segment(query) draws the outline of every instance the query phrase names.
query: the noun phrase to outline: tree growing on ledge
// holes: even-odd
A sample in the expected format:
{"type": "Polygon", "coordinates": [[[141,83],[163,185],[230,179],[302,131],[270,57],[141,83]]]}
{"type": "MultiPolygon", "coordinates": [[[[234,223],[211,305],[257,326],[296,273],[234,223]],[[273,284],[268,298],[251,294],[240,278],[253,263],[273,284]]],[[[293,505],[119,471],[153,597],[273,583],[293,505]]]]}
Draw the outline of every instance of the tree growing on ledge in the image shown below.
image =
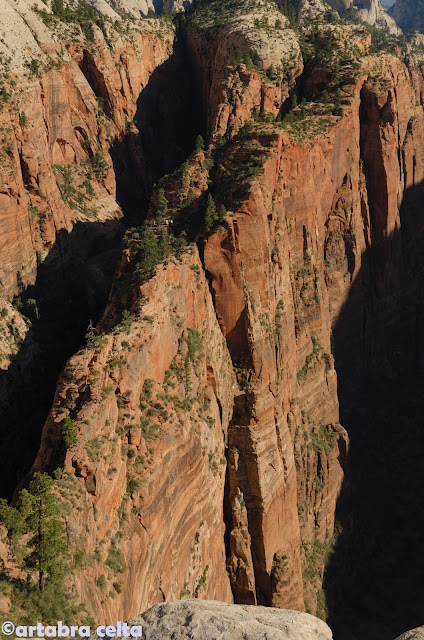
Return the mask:
{"type": "Polygon", "coordinates": [[[206,232],[209,233],[218,219],[218,217],[214,200],[210,193],[208,196],[207,202],[204,219],[204,223],[206,232]]]}
{"type": "Polygon", "coordinates": [[[36,571],[38,575],[38,585],[40,592],[44,591],[46,578],[52,581],[60,580],[63,576],[65,569],[65,560],[66,548],[64,531],[62,523],[57,516],[59,510],[56,495],[52,492],[53,480],[47,473],[36,473],[27,490],[23,489],[20,494],[17,507],[23,518],[26,525],[26,530],[33,534],[28,544],[31,550],[23,562],[28,569],[36,571]]]}
{"type": "Polygon", "coordinates": [[[160,188],[157,195],[156,212],[156,218],[159,224],[162,224],[164,221],[168,212],[168,201],[166,198],[164,189],[160,188]]]}
{"type": "MultiPolygon", "coordinates": [[[[68,554],[64,529],[60,516],[60,506],[54,490],[55,482],[47,473],[35,473],[27,489],[22,489],[15,506],[9,506],[5,500],[0,500],[0,520],[7,530],[8,537],[17,551],[17,557],[20,568],[28,571],[29,575],[16,578],[11,582],[6,571],[0,577],[0,587],[7,583],[12,589],[12,599],[17,605],[16,614],[30,624],[34,624],[38,619],[50,623],[62,619],[68,625],[82,609],[76,607],[73,596],[68,590],[65,581],[65,573],[68,568],[68,554]]],[[[56,481],[61,474],[59,469],[55,474],[56,481]]]]}
{"type": "Polygon", "coordinates": [[[205,145],[204,138],[200,135],[198,135],[196,141],[196,150],[203,150],[205,149],[205,145]]]}

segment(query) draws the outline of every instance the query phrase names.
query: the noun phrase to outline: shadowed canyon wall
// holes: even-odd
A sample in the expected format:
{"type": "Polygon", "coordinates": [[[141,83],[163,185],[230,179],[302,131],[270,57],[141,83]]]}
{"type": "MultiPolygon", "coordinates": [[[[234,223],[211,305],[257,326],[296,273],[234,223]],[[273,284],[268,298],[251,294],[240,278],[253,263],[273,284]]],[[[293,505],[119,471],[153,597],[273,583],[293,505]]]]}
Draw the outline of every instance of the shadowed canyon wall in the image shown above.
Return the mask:
{"type": "Polygon", "coordinates": [[[66,55],[63,46],[51,42],[51,37],[33,17],[30,33],[37,37],[38,45],[34,42],[34,54],[40,57],[36,74],[10,60],[6,63],[5,82],[18,84],[21,93],[11,90],[13,98],[5,104],[0,115],[2,124],[1,269],[0,295],[5,299],[20,296],[15,307],[28,317],[21,331],[14,329],[13,311],[1,321],[8,349],[0,364],[0,415],[2,450],[6,464],[1,495],[11,495],[17,483],[30,468],[39,445],[40,430],[50,408],[58,375],[68,357],[79,348],[90,323],[96,324],[105,306],[120,253],[120,241],[126,224],[141,221],[153,182],[166,171],[174,168],[192,149],[197,128],[190,108],[196,106],[181,44],[176,43],[173,26],[163,21],[155,20],[119,33],[106,23],[106,35],[95,26],[92,40],[69,40],[66,55]],[[178,91],[178,102],[163,93],[164,84],[172,94],[178,91]],[[167,144],[168,154],[157,154],[167,144]],[[190,121],[190,131],[182,124],[190,121]]]}

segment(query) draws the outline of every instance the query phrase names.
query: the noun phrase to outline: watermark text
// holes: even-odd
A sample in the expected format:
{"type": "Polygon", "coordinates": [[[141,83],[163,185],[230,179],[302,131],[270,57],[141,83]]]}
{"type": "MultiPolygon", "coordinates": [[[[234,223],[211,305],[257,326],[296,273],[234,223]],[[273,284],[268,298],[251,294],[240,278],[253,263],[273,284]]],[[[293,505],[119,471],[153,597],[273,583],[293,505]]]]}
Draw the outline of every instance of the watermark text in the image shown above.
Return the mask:
{"type": "Polygon", "coordinates": [[[60,621],[55,625],[44,625],[39,622],[35,625],[28,626],[24,625],[16,625],[12,622],[6,620],[1,627],[2,633],[6,636],[14,636],[18,638],[89,638],[95,632],[101,638],[113,638],[117,637],[132,638],[142,638],[142,625],[130,625],[127,623],[118,621],[115,625],[100,625],[95,629],[92,630],[90,626],[86,625],[79,626],[75,625],[69,626],[60,621]]]}

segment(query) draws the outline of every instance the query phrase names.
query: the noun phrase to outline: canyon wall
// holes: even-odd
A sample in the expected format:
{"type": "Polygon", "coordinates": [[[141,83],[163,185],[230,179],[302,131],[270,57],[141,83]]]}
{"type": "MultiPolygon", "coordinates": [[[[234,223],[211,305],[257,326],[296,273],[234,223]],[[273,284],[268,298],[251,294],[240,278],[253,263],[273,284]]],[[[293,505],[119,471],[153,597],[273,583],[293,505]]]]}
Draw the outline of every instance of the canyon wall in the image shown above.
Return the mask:
{"type": "Polygon", "coordinates": [[[422,31],[424,24],[424,3],[420,0],[396,0],[396,1],[389,10],[390,15],[392,16],[402,30],[406,32],[417,30],[422,31]]]}
{"type": "Polygon", "coordinates": [[[47,10],[36,13],[24,4],[17,9],[4,2],[4,36],[1,42],[2,66],[0,196],[0,299],[6,301],[18,296],[15,314],[23,311],[31,320],[25,333],[8,331],[8,350],[16,352],[14,359],[4,358],[0,364],[0,421],[3,458],[7,460],[2,491],[10,495],[22,473],[30,468],[38,445],[41,426],[49,410],[58,374],[64,362],[79,345],[90,321],[96,322],[105,304],[119,255],[119,243],[123,232],[122,215],[137,208],[148,178],[143,157],[143,136],[139,134],[136,119],[139,100],[153,73],[174,55],[174,31],[172,25],[158,19],[136,24],[129,22],[120,27],[109,22],[91,26],[86,38],[76,23],[63,23],[57,17],[49,27],[45,25],[47,10]],[[139,180],[127,199],[119,202],[129,165],[136,167],[139,180]],[[36,371],[44,369],[44,380],[36,371]]]}
{"type": "Polygon", "coordinates": [[[63,479],[59,483],[72,506],[66,520],[72,547],[83,550],[87,569],[75,574],[75,583],[84,603],[101,618],[129,617],[153,603],[185,596],[231,601],[231,590],[225,567],[223,504],[226,461],[225,450],[236,382],[228,352],[216,319],[209,290],[195,249],[188,251],[180,261],[171,258],[141,290],[142,302],[134,318],[103,337],[99,337],[69,361],[56,395],[54,405],[43,431],[42,445],[33,469],[51,468],[61,463],[61,426],[66,415],[70,415],[78,427],[78,443],[65,454],[63,479]],[[99,590],[94,582],[101,575],[107,576],[107,591],[99,590]],[[118,595],[112,584],[122,584],[122,594],[118,595]],[[120,562],[111,562],[116,555],[120,562]]]}
{"type": "MultiPolygon", "coordinates": [[[[69,546],[78,562],[68,578],[76,596],[97,619],[108,621],[130,617],[161,601],[188,597],[307,610],[325,617],[327,610],[322,585],[324,567],[335,544],[335,513],[349,450],[349,437],[339,421],[338,374],[348,380],[349,364],[335,372],[333,329],[350,349],[353,360],[362,358],[364,339],[355,329],[370,306],[366,284],[371,280],[385,313],[370,316],[374,327],[379,319],[387,320],[403,254],[399,235],[403,222],[399,212],[405,192],[423,181],[423,79],[411,57],[382,52],[369,56],[370,36],[362,27],[350,24],[321,25],[320,38],[334,37],[349,54],[336,81],[323,63],[311,63],[286,19],[272,3],[246,4],[220,23],[216,2],[194,14],[180,30],[199,90],[207,147],[187,156],[187,166],[159,181],[178,223],[178,205],[192,192],[188,209],[199,223],[208,190],[227,211],[210,235],[204,233],[177,257],[168,257],[142,286],[134,275],[130,249],[125,249],[103,321],[69,362],[60,378],[32,471],[64,468],[56,486],[63,503],[69,546]],[[67,418],[76,426],[77,442],[66,449],[61,431],[67,418]],[[135,302],[115,321],[113,310],[123,305],[122,290],[131,288],[135,302]]],[[[87,177],[97,203],[105,203],[97,221],[118,218],[115,183],[128,180],[123,167],[130,167],[144,179],[149,160],[130,135],[138,122],[146,122],[153,101],[138,99],[173,56],[173,31],[146,26],[126,43],[120,37],[112,45],[99,34],[92,52],[82,40],[68,44],[68,63],[34,83],[34,120],[44,114],[38,99],[48,106],[46,133],[37,147],[32,126],[22,132],[22,104],[13,117],[21,123],[13,148],[16,173],[3,218],[8,223],[13,251],[6,266],[5,295],[18,292],[18,271],[25,272],[24,285],[35,281],[37,252],[47,254],[61,228],[69,231],[88,214],[63,199],[67,178],[62,167],[94,161],[93,175],[87,177]],[[28,207],[53,207],[35,228],[28,207]],[[101,180],[94,171],[101,156],[104,162],[101,180]],[[98,139],[97,151],[83,140],[98,139]],[[62,115],[55,125],[53,104],[62,115]],[[124,145],[115,142],[127,134],[124,145]]],[[[29,327],[14,318],[15,335],[23,340],[29,327]]],[[[390,339],[390,323],[384,323],[381,341],[390,339]]],[[[9,346],[5,363],[13,361],[14,349],[9,346]]]]}

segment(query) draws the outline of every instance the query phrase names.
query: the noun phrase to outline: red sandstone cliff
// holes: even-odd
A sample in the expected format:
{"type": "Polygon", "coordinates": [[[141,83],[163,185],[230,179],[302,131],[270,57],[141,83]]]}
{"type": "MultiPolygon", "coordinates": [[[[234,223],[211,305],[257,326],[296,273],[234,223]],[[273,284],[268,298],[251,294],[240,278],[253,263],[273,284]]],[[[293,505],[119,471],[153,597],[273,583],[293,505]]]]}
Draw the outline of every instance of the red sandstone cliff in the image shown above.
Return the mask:
{"type": "MultiPolygon", "coordinates": [[[[364,251],[372,245],[379,255],[377,287],[387,294],[396,275],[396,263],[402,259],[401,248],[390,236],[400,225],[398,209],[405,189],[423,179],[423,142],[422,77],[410,58],[400,59],[388,54],[366,55],[370,38],[355,27],[340,27],[337,36],[359,45],[359,63],[342,74],[339,112],[322,102],[307,105],[307,126],[269,121],[286,104],[299,76],[312,95],[333,81],[325,69],[304,68],[296,38],[280,14],[271,12],[266,29],[254,24],[264,18],[262,9],[220,27],[194,19],[186,29],[188,48],[202,90],[209,141],[228,140],[227,152],[217,162],[215,182],[226,187],[228,213],[224,224],[201,244],[201,259],[196,247],[158,267],[156,275],[138,291],[132,317],[106,333],[70,359],[61,378],[33,470],[61,464],[61,424],[68,413],[76,423],[79,441],[66,452],[59,488],[69,513],[65,517],[72,551],[85,550],[82,567],[76,567],[71,578],[80,600],[101,620],[129,617],[159,601],[188,596],[310,610],[325,615],[320,592],[325,555],[331,547],[335,510],[348,449],[348,436],[339,422],[337,380],[331,342],[332,328],[360,272],[364,251]],[[257,53],[254,66],[231,59],[238,46],[257,53]],[[237,136],[245,123],[255,118],[255,124],[241,136],[237,136]],[[270,27],[278,47],[267,49],[270,27]],[[255,156],[257,172],[245,171],[255,156]],[[102,574],[106,587],[99,587],[102,574]]],[[[70,46],[70,54],[83,68],[103,99],[105,114],[119,132],[135,112],[131,97],[137,95],[153,68],[170,53],[170,37],[146,40],[140,34],[140,58],[148,61],[143,68],[131,46],[96,46],[96,57],[81,43],[70,46]],[[119,58],[120,74],[114,68],[119,58]]],[[[192,186],[199,216],[202,196],[208,188],[205,154],[199,150],[190,157],[188,173],[183,181],[180,171],[160,181],[175,212],[192,186]]],[[[86,152],[76,132],[52,137],[51,153],[72,161],[86,152]]],[[[94,98],[86,84],[87,104],[79,94],[78,112],[86,113],[86,129],[97,125],[88,103],[94,98]]],[[[94,187],[113,203],[113,173],[109,162],[106,182],[94,187]]],[[[108,120],[93,133],[107,149],[108,120]]],[[[73,61],[60,75],[71,95],[73,61]]],[[[9,269],[11,291],[15,269],[21,258],[20,248],[9,269]]],[[[40,186],[29,192],[36,205],[43,199],[40,186]]],[[[8,217],[19,214],[8,202],[8,217]]],[[[56,181],[48,187],[60,198],[56,181]]],[[[62,91],[53,85],[50,96],[62,91]]]]}
{"type": "Polygon", "coordinates": [[[25,53],[26,61],[10,60],[6,63],[4,87],[13,96],[3,105],[0,115],[2,157],[0,199],[1,242],[0,249],[0,296],[11,296],[36,280],[37,264],[42,263],[62,230],[70,232],[76,221],[89,222],[120,217],[121,213],[115,199],[116,192],[115,177],[109,152],[112,143],[123,136],[136,111],[136,101],[153,71],[172,54],[173,30],[151,26],[132,26],[121,35],[108,25],[108,43],[99,28],[94,28],[93,42],[84,41],[79,33],[67,42],[57,43],[38,17],[32,14],[31,28],[26,26],[27,36],[33,40],[33,50],[25,53]],[[27,65],[35,62],[34,72],[27,65]]]}

